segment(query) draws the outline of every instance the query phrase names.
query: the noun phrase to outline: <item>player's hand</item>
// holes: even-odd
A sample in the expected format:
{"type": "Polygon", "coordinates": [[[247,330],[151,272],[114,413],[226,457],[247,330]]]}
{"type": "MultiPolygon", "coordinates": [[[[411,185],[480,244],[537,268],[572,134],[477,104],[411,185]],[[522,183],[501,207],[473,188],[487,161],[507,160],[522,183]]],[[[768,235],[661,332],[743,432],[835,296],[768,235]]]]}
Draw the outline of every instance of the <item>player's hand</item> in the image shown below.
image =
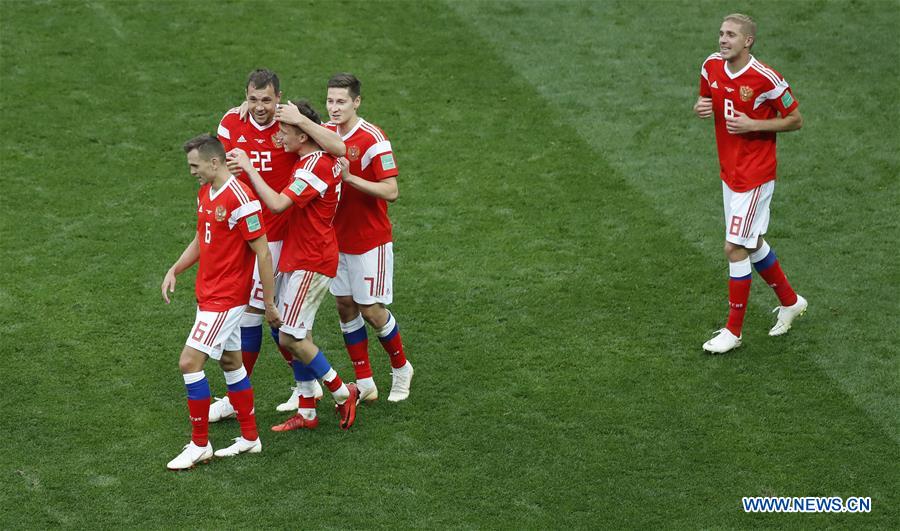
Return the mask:
{"type": "Polygon", "coordinates": [[[755,131],[756,120],[751,119],[747,115],[736,110],[734,110],[734,116],[730,117],[726,117],[726,127],[728,132],[732,134],[743,134],[755,131]]]}
{"type": "Polygon", "coordinates": [[[341,169],[342,180],[349,182],[352,178],[352,177],[349,171],[350,162],[347,158],[343,157],[338,157],[337,162],[341,169]]]}
{"type": "Polygon", "coordinates": [[[249,167],[253,167],[252,166],[246,152],[239,148],[234,148],[226,153],[226,166],[232,174],[238,173],[241,171],[249,171],[249,167]]]}
{"type": "Polygon", "coordinates": [[[271,305],[266,305],[265,317],[270,327],[275,328],[280,328],[283,323],[279,312],[276,306],[273,304],[271,305]]]}
{"type": "Polygon", "coordinates": [[[161,287],[162,297],[167,304],[170,304],[169,293],[174,293],[176,282],[176,278],[174,272],[170,269],[166,274],[162,283],[161,287]]]}
{"type": "Polygon", "coordinates": [[[277,121],[294,125],[300,126],[305,117],[300,113],[299,109],[288,100],[288,104],[278,104],[273,118],[277,121]]]}
{"type": "Polygon", "coordinates": [[[699,97],[697,101],[694,106],[693,110],[699,118],[704,119],[711,117],[713,114],[713,108],[712,99],[708,97],[699,97]]]}
{"type": "Polygon", "coordinates": [[[249,104],[246,100],[241,103],[239,107],[239,116],[240,120],[246,122],[249,114],[249,104]]]}

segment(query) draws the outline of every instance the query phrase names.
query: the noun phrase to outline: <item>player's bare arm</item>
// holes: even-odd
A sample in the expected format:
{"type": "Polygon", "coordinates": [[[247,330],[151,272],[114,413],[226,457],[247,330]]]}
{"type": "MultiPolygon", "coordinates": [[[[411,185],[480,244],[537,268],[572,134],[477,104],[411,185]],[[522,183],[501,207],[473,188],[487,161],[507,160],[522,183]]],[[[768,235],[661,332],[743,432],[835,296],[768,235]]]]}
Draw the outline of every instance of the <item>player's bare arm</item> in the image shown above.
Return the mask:
{"type": "Polygon", "coordinates": [[[320,124],[315,123],[301,113],[298,108],[289,101],[287,105],[278,105],[274,117],[277,121],[297,126],[305,133],[316,143],[332,156],[339,157],[343,157],[346,153],[346,147],[343,141],[339,135],[333,131],[324,127],[320,124]]]}
{"type": "Polygon", "coordinates": [[[337,160],[341,167],[342,177],[342,181],[359,190],[364,193],[393,203],[399,197],[399,191],[397,179],[392,177],[376,182],[370,181],[350,173],[349,168],[350,163],[346,158],[342,157],[337,160]]]}
{"type": "Polygon", "coordinates": [[[161,286],[162,296],[166,303],[170,304],[169,293],[174,293],[176,282],[176,276],[192,266],[198,261],[200,254],[198,236],[195,234],[194,238],[182,253],[178,259],[170,268],[165,275],[164,279],[161,286]]]}
{"type": "Polygon", "coordinates": [[[274,273],[271,254],[268,245],[267,239],[264,235],[248,242],[248,244],[256,255],[260,278],[263,289],[263,298],[265,306],[265,316],[269,325],[274,328],[279,328],[282,324],[281,318],[274,299],[275,294],[274,279],[274,273]]]}
{"type": "Polygon", "coordinates": [[[226,165],[230,171],[243,170],[248,176],[253,186],[263,203],[274,213],[281,213],[293,204],[289,197],[279,192],[272,189],[263,179],[252,165],[246,152],[239,148],[234,148],[226,154],[226,165]]]}
{"type": "Polygon", "coordinates": [[[712,98],[700,96],[698,99],[693,108],[694,113],[700,118],[703,119],[709,118],[713,115],[713,111],[712,98]]]}
{"type": "Polygon", "coordinates": [[[798,108],[786,116],[763,120],[755,120],[750,118],[745,114],[738,111],[734,111],[734,117],[726,117],[726,127],[729,133],[734,134],[742,134],[752,132],[786,132],[798,130],[802,127],[803,120],[798,108]]]}

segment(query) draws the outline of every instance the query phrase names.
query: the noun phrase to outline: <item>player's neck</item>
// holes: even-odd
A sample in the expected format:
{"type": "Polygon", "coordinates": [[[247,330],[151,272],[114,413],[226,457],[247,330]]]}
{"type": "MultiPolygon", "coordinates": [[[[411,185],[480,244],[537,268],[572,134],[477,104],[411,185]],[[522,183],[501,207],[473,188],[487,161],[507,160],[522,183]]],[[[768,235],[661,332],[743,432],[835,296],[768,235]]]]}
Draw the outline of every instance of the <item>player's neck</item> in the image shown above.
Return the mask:
{"type": "Polygon", "coordinates": [[[225,185],[227,181],[231,178],[231,174],[228,171],[217,173],[217,174],[210,184],[213,191],[216,192],[223,186],[225,185]]]}
{"type": "Polygon", "coordinates": [[[349,132],[357,125],[360,120],[360,116],[356,116],[350,120],[346,123],[338,126],[338,134],[342,136],[347,134],[349,132]]]}
{"type": "Polygon", "coordinates": [[[253,124],[259,129],[264,129],[269,127],[275,122],[274,117],[268,121],[269,122],[265,124],[261,124],[256,121],[252,114],[250,114],[249,117],[253,124]]]}
{"type": "Polygon", "coordinates": [[[307,142],[302,144],[300,148],[297,152],[298,156],[302,158],[311,153],[318,151],[322,151],[322,148],[317,144],[311,142],[307,142]]]}
{"type": "Polygon", "coordinates": [[[740,54],[740,55],[726,62],[726,67],[731,74],[735,74],[745,68],[752,58],[748,51],[748,53],[740,54]]]}

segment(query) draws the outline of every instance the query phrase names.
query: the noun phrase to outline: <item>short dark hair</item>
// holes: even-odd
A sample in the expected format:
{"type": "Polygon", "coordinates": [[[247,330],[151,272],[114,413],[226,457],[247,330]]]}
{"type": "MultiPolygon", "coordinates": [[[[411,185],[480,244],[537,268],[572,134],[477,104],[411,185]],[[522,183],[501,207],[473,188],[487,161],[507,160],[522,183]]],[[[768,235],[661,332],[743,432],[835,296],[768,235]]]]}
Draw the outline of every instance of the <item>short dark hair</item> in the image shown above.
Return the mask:
{"type": "Polygon", "coordinates": [[[221,162],[225,163],[225,151],[221,142],[217,138],[205,133],[191,139],[184,143],[183,148],[185,153],[189,153],[194,150],[197,150],[202,159],[207,161],[217,157],[221,162]]]}
{"type": "Polygon", "coordinates": [[[280,84],[278,76],[270,70],[266,69],[257,69],[249,73],[247,81],[246,88],[248,88],[252,85],[256,89],[263,89],[269,85],[272,85],[277,96],[280,90],[280,84]]]}
{"type": "Polygon", "coordinates": [[[361,81],[351,73],[344,72],[335,74],[328,80],[327,88],[347,88],[352,100],[355,99],[361,94],[361,81]]]}
{"type": "Polygon", "coordinates": [[[317,112],[312,106],[309,101],[305,99],[302,99],[296,102],[292,101],[291,102],[300,112],[303,115],[309,119],[313,122],[317,124],[322,124],[320,116],[317,112]]]}

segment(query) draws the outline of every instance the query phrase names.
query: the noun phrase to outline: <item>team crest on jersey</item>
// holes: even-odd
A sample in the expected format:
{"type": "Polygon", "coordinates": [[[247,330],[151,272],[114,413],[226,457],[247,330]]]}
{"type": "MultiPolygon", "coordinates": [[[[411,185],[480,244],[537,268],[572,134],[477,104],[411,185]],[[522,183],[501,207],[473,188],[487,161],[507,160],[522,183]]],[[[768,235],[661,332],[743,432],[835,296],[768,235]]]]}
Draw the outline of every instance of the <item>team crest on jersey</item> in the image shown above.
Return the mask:
{"type": "Polygon", "coordinates": [[[226,215],[227,213],[225,207],[221,205],[218,205],[215,211],[215,217],[216,221],[221,222],[225,220],[226,219],[226,215]]]}
{"type": "Polygon", "coordinates": [[[350,146],[347,151],[347,156],[350,161],[355,161],[359,160],[360,155],[360,151],[359,146],[350,146]]]}
{"type": "Polygon", "coordinates": [[[279,148],[283,148],[283,143],[281,138],[279,134],[274,134],[276,135],[272,135],[271,140],[275,147],[279,148]]]}
{"type": "Polygon", "coordinates": [[[740,86],[740,97],[742,101],[746,102],[750,101],[754,94],[754,91],[748,86],[740,86]]]}

